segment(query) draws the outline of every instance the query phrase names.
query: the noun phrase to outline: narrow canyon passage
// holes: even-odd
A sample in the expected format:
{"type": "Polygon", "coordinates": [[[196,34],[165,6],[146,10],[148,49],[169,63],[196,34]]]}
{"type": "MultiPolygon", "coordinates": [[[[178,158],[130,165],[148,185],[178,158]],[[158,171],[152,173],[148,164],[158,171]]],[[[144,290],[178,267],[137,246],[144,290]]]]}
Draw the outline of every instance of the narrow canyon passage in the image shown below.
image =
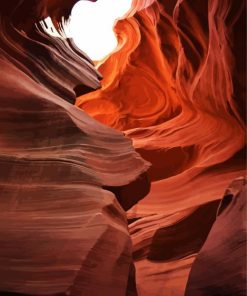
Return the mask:
{"type": "Polygon", "coordinates": [[[244,260],[246,248],[246,167],[245,60],[245,2],[230,0],[100,0],[96,1],[42,0],[11,0],[0,4],[0,195],[0,295],[143,296],[210,296],[245,295],[246,266],[244,260]]]}

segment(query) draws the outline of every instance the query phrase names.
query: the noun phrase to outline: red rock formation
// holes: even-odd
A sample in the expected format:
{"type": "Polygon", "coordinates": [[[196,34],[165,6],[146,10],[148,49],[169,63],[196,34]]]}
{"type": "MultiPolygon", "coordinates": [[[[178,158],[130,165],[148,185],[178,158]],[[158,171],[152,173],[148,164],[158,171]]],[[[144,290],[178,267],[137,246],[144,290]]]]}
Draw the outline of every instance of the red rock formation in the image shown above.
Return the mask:
{"type": "MultiPolygon", "coordinates": [[[[11,0],[0,4],[0,73],[1,124],[0,161],[1,218],[0,229],[0,290],[27,294],[44,295],[66,292],[70,295],[137,295],[141,296],[184,295],[201,287],[201,272],[209,269],[200,262],[205,257],[212,261],[216,258],[224,266],[223,258],[232,248],[222,246],[219,239],[213,244],[215,228],[225,238],[230,238],[241,222],[223,233],[222,225],[229,223],[229,217],[236,217],[236,208],[226,217],[227,210],[215,218],[225,189],[231,181],[245,173],[244,156],[245,132],[243,106],[245,75],[243,40],[244,1],[194,0],[134,0],[130,17],[117,23],[115,29],[119,42],[119,48],[105,60],[98,63],[99,71],[103,76],[102,88],[98,89],[100,76],[86,56],[75,48],[71,40],[49,37],[37,22],[49,15],[59,31],[62,15],[67,18],[75,1],[45,1],[11,0]],[[134,270],[131,258],[132,249],[126,225],[123,207],[127,212],[136,270],[136,290],[134,270]],[[210,249],[212,245],[218,250],[214,255],[210,249]],[[148,178],[153,182],[149,194],[148,178]],[[186,287],[192,265],[199,252],[186,287]],[[77,96],[76,103],[83,111],[72,105],[77,96]],[[148,161],[152,164],[147,177],[148,161]],[[135,148],[147,162],[132,148],[132,141],[135,148]],[[123,137],[122,131],[129,139],[123,137]]],[[[229,284],[223,275],[216,283],[209,272],[205,286],[212,284],[217,290],[229,284]]],[[[242,253],[240,249],[231,260],[239,260],[242,253]]],[[[232,275],[240,269],[228,270],[232,275]]],[[[227,269],[232,261],[225,262],[227,269]]],[[[239,286],[233,280],[232,287],[239,286]]]]}
{"type": "Polygon", "coordinates": [[[103,76],[102,89],[77,98],[77,105],[101,122],[122,131],[133,140],[133,144],[142,157],[153,164],[148,173],[152,183],[151,191],[146,197],[128,211],[129,227],[133,242],[137,273],[137,287],[140,296],[159,295],[183,295],[192,262],[207,236],[216,215],[217,204],[229,183],[237,177],[245,174],[244,154],[245,138],[244,112],[245,82],[244,15],[244,1],[218,1],[212,0],[194,1],[190,0],[174,1],[141,1],[135,0],[129,18],[118,22],[115,29],[119,42],[119,47],[111,56],[97,65],[103,76]]]}
{"type": "Polygon", "coordinates": [[[134,189],[140,184],[144,189],[136,195],[137,200],[147,193],[149,189],[145,172],[149,166],[134,150],[130,140],[124,137],[122,133],[102,125],[72,104],[76,96],[90,90],[98,88],[100,76],[91,63],[78,49],[74,49],[71,40],[49,37],[42,30],[40,26],[36,27],[34,23],[48,15],[59,22],[61,14],[75,3],[67,1],[10,1],[5,4],[1,3],[0,20],[0,99],[1,103],[0,118],[0,195],[1,199],[0,212],[0,291],[31,295],[48,295],[65,292],[69,295],[125,295],[126,291],[129,271],[132,264],[132,251],[125,213],[116,199],[127,209],[133,202],[126,199],[126,192],[134,189]],[[108,190],[102,188],[114,188],[117,192],[117,196],[108,190]],[[57,6],[65,2],[65,6],[57,6]]]}
{"type": "Polygon", "coordinates": [[[247,232],[246,217],[246,179],[240,178],[234,181],[226,191],[217,213],[217,218],[204,245],[200,251],[193,265],[188,282],[185,295],[191,296],[210,295],[231,295],[242,296],[246,295],[246,236],[247,232]]]}

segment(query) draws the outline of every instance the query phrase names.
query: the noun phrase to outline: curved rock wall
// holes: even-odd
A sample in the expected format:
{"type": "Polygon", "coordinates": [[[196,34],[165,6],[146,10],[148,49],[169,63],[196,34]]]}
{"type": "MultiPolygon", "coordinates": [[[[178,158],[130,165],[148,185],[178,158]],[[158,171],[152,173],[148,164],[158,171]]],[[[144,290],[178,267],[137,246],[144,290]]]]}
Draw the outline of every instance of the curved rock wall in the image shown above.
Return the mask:
{"type": "Polygon", "coordinates": [[[137,284],[139,295],[183,295],[192,263],[205,240],[216,217],[216,210],[227,186],[234,179],[245,174],[245,114],[244,109],[245,93],[245,51],[244,47],[245,33],[245,1],[215,1],[211,0],[195,1],[186,0],[178,1],[161,1],[133,1],[133,6],[129,18],[119,21],[114,28],[119,40],[119,48],[105,60],[96,65],[103,76],[101,89],[77,98],[76,104],[99,121],[124,132],[133,142],[135,148],[143,157],[152,164],[148,174],[152,184],[150,193],[127,212],[129,220],[129,228],[133,242],[137,274],[137,284]]]}
{"type": "Polygon", "coordinates": [[[76,96],[100,87],[100,76],[86,56],[75,48],[71,40],[50,37],[42,31],[42,27],[37,22],[48,15],[59,24],[61,14],[74,4],[64,0],[64,6],[57,8],[61,1],[33,1],[10,1],[5,4],[1,3],[0,20],[0,99],[1,103],[0,116],[0,194],[1,198],[0,213],[0,290],[4,296],[7,292],[28,295],[51,295],[59,293],[70,295],[125,295],[130,267],[132,266],[132,246],[127,227],[126,215],[119,203],[128,208],[133,202],[124,200],[126,195],[139,183],[145,190],[137,194],[137,200],[143,197],[150,189],[145,173],[149,166],[134,149],[130,140],[124,137],[122,133],[102,125],[72,104],[75,100],[76,96]],[[106,188],[117,190],[116,196],[106,188]]]}
{"type": "Polygon", "coordinates": [[[78,296],[131,295],[147,296],[166,295],[195,295],[202,288],[211,296],[210,284],[223,296],[228,283],[224,275],[215,281],[215,270],[208,272],[213,261],[230,272],[232,295],[242,295],[243,269],[240,263],[244,250],[235,239],[221,246],[222,239],[228,241],[236,234],[242,237],[247,230],[239,231],[240,217],[236,217],[245,200],[237,194],[229,204],[221,200],[225,189],[232,180],[245,174],[245,143],[244,106],[245,90],[244,1],[192,0],[147,1],[135,0],[128,18],[117,22],[115,29],[119,42],[117,50],[104,60],[97,64],[98,72],[91,61],[69,39],[48,36],[39,22],[50,15],[56,29],[63,35],[63,17],[67,20],[76,1],[51,1],[10,0],[0,3],[0,101],[0,197],[0,291],[28,295],[42,295],[61,294],[78,296]],[[224,260],[234,247],[232,260],[224,260]],[[202,285],[202,274],[208,273],[206,280],[202,285]],[[201,265],[206,257],[209,265],[201,265]],[[236,268],[231,268],[231,262],[236,262],[236,268]],[[132,253],[137,274],[133,268],[132,253]],[[216,251],[212,253],[212,245],[216,251]]]}

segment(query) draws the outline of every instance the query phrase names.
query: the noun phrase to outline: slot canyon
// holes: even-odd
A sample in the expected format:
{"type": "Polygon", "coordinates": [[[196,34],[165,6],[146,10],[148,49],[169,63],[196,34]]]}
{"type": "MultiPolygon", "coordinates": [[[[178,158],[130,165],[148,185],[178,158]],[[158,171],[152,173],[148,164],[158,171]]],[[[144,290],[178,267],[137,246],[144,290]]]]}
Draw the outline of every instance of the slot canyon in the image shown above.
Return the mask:
{"type": "Polygon", "coordinates": [[[246,112],[246,4],[244,0],[114,0],[84,0],[9,0],[0,2],[0,235],[0,295],[99,296],[246,296],[246,112]],[[97,1],[99,6],[106,2],[112,18],[91,12],[97,1]],[[90,22],[82,22],[83,7],[89,7],[84,15],[90,22]],[[94,31],[89,31],[90,23],[96,25],[94,31]],[[106,34],[103,24],[110,30],[106,34]]]}

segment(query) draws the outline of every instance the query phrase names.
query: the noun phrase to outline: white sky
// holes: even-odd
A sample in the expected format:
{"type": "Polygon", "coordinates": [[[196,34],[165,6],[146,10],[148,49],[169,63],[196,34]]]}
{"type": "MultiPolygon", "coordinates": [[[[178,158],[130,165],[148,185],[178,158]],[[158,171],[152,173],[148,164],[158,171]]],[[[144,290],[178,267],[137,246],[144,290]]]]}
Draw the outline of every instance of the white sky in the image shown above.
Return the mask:
{"type": "Polygon", "coordinates": [[[73,9],[71,19],[69,26],[69,34],[74,40],[75,44],[93,60],[100,60],[114,50],[117,45],[117,41],[113,31],[113,28],[115,20],[125,15],[131,7],[132,0],[98,0],[97,2],[81,1],[76,4],[73,9]]]}

